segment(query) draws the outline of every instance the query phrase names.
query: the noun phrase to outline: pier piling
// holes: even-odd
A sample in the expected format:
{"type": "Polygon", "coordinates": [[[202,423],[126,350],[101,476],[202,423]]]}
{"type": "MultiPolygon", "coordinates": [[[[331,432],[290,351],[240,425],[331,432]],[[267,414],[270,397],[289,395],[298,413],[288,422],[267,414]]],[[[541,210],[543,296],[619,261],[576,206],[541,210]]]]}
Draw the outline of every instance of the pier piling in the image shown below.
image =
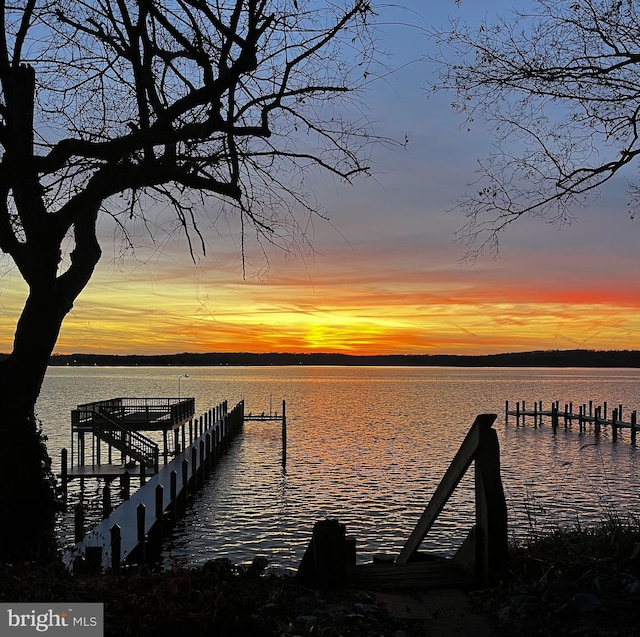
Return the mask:
{"type": "MultiPolygon", "coordinates": [[[[606,400],[602,405],[595,405],[591,399],[578,407],[578,412],[574,412],[572,402],[565,403],[562,415],[565,430],[574,422],[578,422],[578,428],[580,435],[586,433],[588,428],[592,426],[593,433],[598,439],[603,432],[603,428],[611,427],[611,440],[616,443],[625,429],[629,430],[631,443],[636,444],[638,427],[636,410],[631,411],[628,422],[623,419],[623,405],[619,403],[608,418],[608,409],[606,400]]],[[[551,419],[552,432],[556,435],[561,415],[559,408],[559,401],[552,402],[549,410],[544,410],[542,401],[534,403],[533,409],[527,410],[525,401],[515,403],[515,409],[510,408],[510,402],[505,400],[505,423],[509,421],[510,416],[515,417],[516,427],[523,426],[528,417],[533,419],[534,428],[542,427],[545,416],[551,419]]]]}

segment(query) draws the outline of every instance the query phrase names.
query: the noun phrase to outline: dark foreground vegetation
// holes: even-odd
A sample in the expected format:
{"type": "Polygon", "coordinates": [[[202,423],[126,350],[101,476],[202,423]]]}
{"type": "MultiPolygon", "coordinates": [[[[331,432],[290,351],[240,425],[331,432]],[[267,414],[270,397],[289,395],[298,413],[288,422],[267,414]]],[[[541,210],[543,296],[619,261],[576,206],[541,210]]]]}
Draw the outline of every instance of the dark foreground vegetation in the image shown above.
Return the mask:
{"type": "Polygon", "coordinates": [[[366,356],[331,353],[253,353],[247,352],[225,353],[184,353],[165,355],[119,355],[87,354],[53,355],[48,363],[53,366],[78,365],[83,366],[244,366],[285,365],[400,366],[445,366],[478,367],[618,367],[640,368],[640,351],[632,350],[603,351],[591,350],[541,350],[526,352],[505,353],[486,355],[438,355],[418,354],[376,355],[366,356]]]}
{"type": "MultiPolygon", "coordinates": [[[[70,576],[62,567],[30,565],[0,567],[0,600],[14,602],[105,601],[105,635],[173,637],[203,635],[221,637],[319,635],[326,637],[408,637],[432,635],[428,619],[394,618],[366,591],[317,591],[296,584],[293,577],[265,573],[265,562],[258,557],[251,566],[237,567],[225,560],[212,561],[197,570],[177,566],[162,574],[141,566],[116,574],[70,576]]],[[[489,618],[497,635],[632,637],[640,634],[640,525],[611,519],[600,526],[550,532],[525,546],[513,548],[502,576],[494,588],[469,592],[475,610],[489,618]]]]}
{"type": "Polygon", "coordinates": [[[424,634],[417,627],[393,618],[378,605],[369,593],[357,591],[316,591],[296,584],[293,577],[263,573],[263,564],[258,557],[250,567],[240,568],[223,559],[209,562],[199,569],[176,567],[168,572],[153,572],[146,567],[132,568],[117,576],[111,573],[97,576],[71,576],[61,567],[43,567],[34,564],[0,568],[0,600],[15,602],[104,602],[106,637],[183,637],[211,636],[216,637],[249,637],[322,635],[326,637],[377,637],[381,635],[400,637],[424,634]]]}
{"type": "Polygon", "coordinates": [[[599,526],[553,531],[524,546],[512,549],[500,582],[495,588],[477,593],[476,603],[483,613],[491,616],[497,626],[507,635],[542,635],[547,636],[566,635],[602,637],[632,637],[640,635],[640,525],[637,521],[622,522],[614,516],[599,526]]]}

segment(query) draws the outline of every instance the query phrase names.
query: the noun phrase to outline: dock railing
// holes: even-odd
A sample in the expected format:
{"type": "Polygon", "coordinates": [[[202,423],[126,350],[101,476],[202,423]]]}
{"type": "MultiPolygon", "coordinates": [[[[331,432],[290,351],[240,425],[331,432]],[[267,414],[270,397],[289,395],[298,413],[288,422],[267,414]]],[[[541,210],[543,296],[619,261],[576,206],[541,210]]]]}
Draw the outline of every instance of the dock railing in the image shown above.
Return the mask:
{"type": "Polygon", "coordinates": [[[137,426],[141,429],[173,429],[194,416],[195,412],[195,398],[176,398],[121,397],[79,405],[72,412],[72,424],[77,428],[91,420],[87,415],[93,413],[107,415],[118,420],[132,428],[137,426]]]}

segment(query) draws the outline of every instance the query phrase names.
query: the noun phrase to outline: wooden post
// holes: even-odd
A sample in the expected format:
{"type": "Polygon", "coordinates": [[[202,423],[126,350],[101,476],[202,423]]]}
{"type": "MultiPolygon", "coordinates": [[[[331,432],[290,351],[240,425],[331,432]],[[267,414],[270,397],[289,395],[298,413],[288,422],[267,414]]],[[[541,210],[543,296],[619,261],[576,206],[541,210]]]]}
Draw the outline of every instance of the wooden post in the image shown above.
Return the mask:
{"type": "Polygon", "coordinates": [[[631,442],[634,446],[636,443],[636,434],[637,430],[636,428],[637,416],[637,412],[634,410],[631,415],[631,422],[630,426],[631,432],[631,442]]]}
{"type": "Polygon", "coordinates": [[[205,464],[206,460],[205,453],[205,442],[201,439],[199,442],[199,448],[200,464],[199,468],[200,482],[203,483],[205,476],[205,464]]]}
{"type": "Polygon", "coordinates": [[[173,470],[170,475],[170,506],[174,521],[177,519],[177,502],[178,498],[177,491],[177,471],[173,470]]]}
{"type": "Polygon", "coordinates": [[[155,491],[155,519],[161,521],[164,513],[164,490],[163,485],[157,483],[155,491]]]}
{"type": "Polygon", "coordinates": [[[140,463],[140,486],[143,486],[146,482],[146,463],[142,460],[140,463]]]}
{"type": "Polygon", "coordinates": [[[127,501],[130,497],[130,475],[128,471],[124,471],[126,472],[121,476],[121,488],[123,500],[127,501]]]}
{"type": "Polygon", "coordinates": [[[558,421],[558,410],[556,405],[552,405],[552,413],[551,417],[552,425],[552,431],[554,435],[557,433],[558,421]]]}
{"type": "Polygon", "coordinates": [[[212,455],[213,457],[212,448],[212,439],[211,432],[207,431],[205,438],[205,453],[206,461],[205,472],[207,476],[209,476],[212,468],[212,455]]]}
{"type": "Polygon", "coordinates": [[[287,456],[287,433],[286,410],[286,405],[283,399],[282,406],[282,466],[286,468],[287,456]]]}
{"type": "MultiPolygon", "coordinates": [[[[488,583],[493,582],[506,562],[508,546],[507,509],[500,473],[500,456],[498,439],[495,430],[489,427],[480,427],[479,432],[479,442],[475,457],[476,530],[476,554],[475,558],[476,576],[479,582],[488,583]]],[[[554,410],[557,420],[557,406],[554,410]]]]}
{"type": "Polygon", "coordinates": [[[188,493],[188,485],[189,481],[188,474],[189,463],[187,459],[183,459],[181,467],[182,471],[182,492],[185,503],[187,499],[188,493]]]}
{"type": "Polygon", "coordinates": [[[136,507],[137,531],[137,541],[141,551],[142,558],[142,562],[146,561],[145,560],[145,519],[146,507],[142,502],[136,507]]]}
{"type": "Polygon", "coordinates": [[[520,422],[520,402],[517,402],[516,405],[516,425],[519,426],[520,422]]]}
{"type": "Polygon", "coordinates": [[[118,524],[114,524],[110,529],[111,545],[111,567],[114,572],[118,573],[120,569],[121,559],[121,528],[118,524]]]}
{"type": "Polygon", "coordinates": [[[347,558],[345,525],[340,523],[336,520],[326,520],[317,522],[314,526],[311,544],[313,561],[313,581],[316,586],[323,589],[338,587],[343,584],[346,573],[347,558]]]}
{"type": "Polygon", "coordinates": [[[163,452],[164,464],[167,464],[168,460],[168,433],[166,429],[163,429],[163,452]]]}
{"type": "Polygon", "coordinates": [[[191,447],[191,471],[192,489],[192,493],[196,494],[197,488],[197,451],[195,447],[191,447]]]}
{"type": "MultiPolygon", "coordinates": [[[[617,441],[618,435],[618,427],[615,420],[614,420],[612,424],[612,440],[613,442],[617,441]]],[[[600,429],[598,425],[598,433],[600,429]]]]}
{"type": "Polygon", "coordinates": [[[76,544],[82,541],[84,537],[84,511],[82,503],[77,503],[74,508],[74,537],[76,544]]]}
{"type": "Polygon", "coordinates": [[[66,508],[68,496],[68,450],[65,448],[61,448],[61,472],[62,494],[64,503],[66,508]]]}
{"type": "Polygon", "coordinates": [[[507,399],[505,402],[505,423],[508,423],[509,409],[509,402],[507,399]]]}
{"type": "Polygon", "coordinates": [[[111,490],[108,483],[104,485],[103,492],[102,515],[103,520],[108,518],[111,513],[111,490]]]}

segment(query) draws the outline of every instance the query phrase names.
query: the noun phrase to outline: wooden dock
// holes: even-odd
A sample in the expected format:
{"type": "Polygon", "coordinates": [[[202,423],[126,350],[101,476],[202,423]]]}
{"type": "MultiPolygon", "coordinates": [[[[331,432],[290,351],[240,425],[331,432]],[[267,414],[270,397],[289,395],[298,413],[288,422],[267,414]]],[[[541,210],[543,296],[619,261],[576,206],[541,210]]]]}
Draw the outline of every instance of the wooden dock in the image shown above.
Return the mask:
{"type": "Polygon", "coordinates": [[[168,516],[174,521],[183,509],[187,496],[203,484],[205,477],[213,467],[232,438],[242,429],[244,404],[240,402],[229,412],[226,401],[190,426],[191,435],[188,444],[184,444],[174,458],[151,476],[132,494],[99,524],[79,541],[65,558],[70,568],[83,563],[95,569],[112,567],[116,571],[122,562],[130,561],[135,554],[144,558],[148,543],[162,534],[162,527],[168,516]]]}
{"type": "Polygon", "coordinates": [[[526,401],[516,402],[515,409],[510,407],[509,401],[505,401],[505,422],[509,422],[509,416],[515,417],[517,426],[524,426],[527,418],[533,419],[534,427],[542,426],[545,418],[550,419],[552,430],[554,434],[561,425],[566,429],[576,422],[580,433],[585,433],[589,428],[598,437],[601,433],[604,427],[610,428],[613,442],[617,440],[623,430],[629,430],[631,443],[636,445],[637,433],[640,428],[635,410],[630,412],[627,421],[622,415],[629,410],[624,410],[621,403],[611,411],[606,401],[601,405],[595,405],[593,401],[579,405],[575,412],[573,402],[565,403],[562,408],[559,401],[552,402],[549,407],[544,408],[542,401],[533,401],[533,407],[527,407],[526,401]]]}

